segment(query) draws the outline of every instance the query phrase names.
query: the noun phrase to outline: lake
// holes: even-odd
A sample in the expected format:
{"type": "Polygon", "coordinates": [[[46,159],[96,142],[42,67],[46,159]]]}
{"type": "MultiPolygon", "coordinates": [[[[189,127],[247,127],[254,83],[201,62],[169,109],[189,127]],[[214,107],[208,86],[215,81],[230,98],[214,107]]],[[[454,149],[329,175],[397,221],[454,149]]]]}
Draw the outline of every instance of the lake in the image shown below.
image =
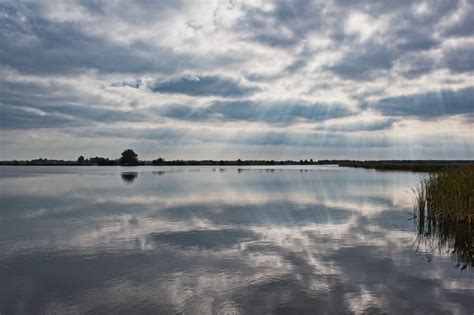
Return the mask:
{"type": "Polygon", "coordinates": [[[0,314],[65,313],[185,313],[190,314],[287,313],[346,313],[355,314],[378,313],[441,313],[472,314],[474,310],[474,272],[466,263],[453,259],[452,248],[439,246],[435,238],[419,237],[413,212],[413,195],[410,189],[418,182],[420,174],[405,172],[381,172],[332,166],[232,167],[83,167],[1,166],[0,171],[0,314]]]}

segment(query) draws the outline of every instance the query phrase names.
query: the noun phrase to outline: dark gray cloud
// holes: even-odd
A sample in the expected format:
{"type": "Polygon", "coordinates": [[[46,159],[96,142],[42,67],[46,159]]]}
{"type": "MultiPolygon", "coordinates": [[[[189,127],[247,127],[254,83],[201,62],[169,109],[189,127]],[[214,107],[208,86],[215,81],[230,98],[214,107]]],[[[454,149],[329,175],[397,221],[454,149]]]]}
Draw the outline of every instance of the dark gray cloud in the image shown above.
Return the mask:
{"type": "Polygon", "coordinates": [[[322,26],[323,19],[321,17],[321,12],[325,5],[323,4],[307,0],[299,0],[297,1],[288,2],[278,1],[272,4],[275,6],[269,11],[253,7],[244,7],[245,13],[241,20],[236,27],[236,31],[244,33],[244,37],[249,40],[255,41],[273,47],[282,48],[286,48],[294,46],[304,39],[309,33],[317,32],[322,26]]]}
{"type": "Polygon", "coordinates": [[[447,67],[453,72],[469,72],[474,71],[474,42],[473,44],[455,47],[448,49],[444,57],[447,67]]]}
{"type": "MultiPolygon", "coordinates": [[[[349,17],[350,12],[355,12],[354,9],[364,13],[371,19],[381,18],[385,17],[385,22],[390,22],[383,31],[376,29],[370,40],[361,41],[358,36],[350,36],[340,30],[333,33],[336,41],[344,47],[349,48],[343,57],[337,62],[326,68],[332,72],[347,79],[377,79],[381,74],[379,70],[391,70],[396,62],[411,65],[410,59],[419,59],[422,54],[425,61],[422,67],[415,66],[416,70],[405,73],[408,77],[414,78],[432,71],[432,67],[426,67],[428,63],[435,63],[435,59],[425,60],[434,57],[428,57],[424,52],[438,48],[443,41],[436,37],[434,31],[442,18],[454,13],[458,6],[458,1],[447,2],[443,1],[431,1],[427,6],[426,12],[418,13],[414,9],[415,4],[411,1],[381,1],[376,4],[368,1],[338,1],[342,11],[338,20],[343,21],[349,17]],[[353,9],[348,10],[343,8],[353,9]]],[[[366,27],[375,27],[369,23],[366,27]]],[[[333,30],[339,30],[335,26],[333,30]]]]}
{"type": "Polygon", "coordinates": [[[339,62],[332,66],[328,67],[329,70],[343,77],[353,79],[366,78],[377,70],[389,70],[392,66],[395,59],[395,53],[384,47],[377,44],[373,46],[361,47],[352,51],[344,56],[339,62]]]}
{"type": "Polygon", "coordinates": [[[370,131],[384,130],[390,128],[398,121],[392,118],[384,118],[384,119],[373,121],[363,121],[351,122],[343,124],[334,125],[330,126],[318,127],[317,130],[333,131],[344,132],[370,131]]]}
{"type": "Polygon", "coordinates": [[[183,77],[154,83],[150,85],[150,89],[155,92],[163,93],[180,94],[195,96],[211,96],[213,95],[227,97],[239,97],[246,96],[258,90],[253,87],[242,86],[240,83],[227,78],[216,76],[211,76],[203,75],[205,76],[183,77]]]}
{"type": "Polygon", "coordinates": [[[119,110],[108,107],[102,105],[103,100],[97,98],[85,97],[81,98],[80,92],[76,91],[65,85],[56,84],[42,85],[34,83],[22,82],[11,82],[7,80],[0,80],[0,106],[2,117],[0,128],[5,129],[55,128],[62,127],[74,127],[88,125],[101,122],[106,122],[110,123],[127,121],[132,122],[136,122],[143,121],[146,116],[141,112],[137,112],[129,110],[119,110]],[[28,94],[28,99],[23,96],[28,94]]]}
{"type": "Polygon", "coordinates": [[[164,110],[161,114],[167,117],[177,119],[195,121],[208,121],[212,120],[221,121],[236,121],[263,122],[271,124],[289,124],[299,120],[318,122],[334,118],[347,116],[353,113],[345,106],[338,104],[326,104],[320,103],[310,104],[299,101],[278,102],[252,101],[241,100],[243,101],[218,101],[206,107],[195,107],[184,105],[174,105],[164,110]]]}
{"type": "MultiPolygon", "coordinates": [[[[379,70],[390,71],[396,62],[402,62],[402,64],[412,64],[412,59],[419,59],[421,55],[425,60],[430,58],[429,62],[433,63],[434,61],[424,53],[439,46],[441,42],[433,37],[433,25],[423,26],[417,25],[416,21],[406,22],[399,25],[393,25],[390,31],[382,37],[381,35],[375,36],[373,40],[364,41],[362,42],[356,37],[352,39],[349,37],[342,38],[342,43],[349,41],[349,50],[341,59],[334,64],[326,67],[330,71],[347,79],[376,79],[381,75],[379,70]]],[[[430,72],[433,69],[426,67],[417,67],[416,71],[409,72],[408,75],[413,77],[430,72]]],[[[425,61],[425,66],[428,62],[429,61],[425,61]]]]}
{"type": "Polygon", "coordinates": [[[96,107],[74,106],[61,106],[63,107],[49,106],[34,107],[26,106],[9,106],[0,102],[0,111],[1,115],[0,124],[0,129],[24,129],[47,128],[72,127],[89,126],[98,123],[111,123],[129,121],[143,121],[144,117],[140,114],[129,111],[122,111],[106,109],[96,107]]]}
{"type": "Polygon", "coordinates": [[[113,17],[121,21],[135,25],[145,27],[149,26],[151,21],[162,20],[167,20],[185,10],[190,3],[186,0],[177,0],[173,1],[163,0],[157,0],[153,1],[145,0],[137,0],[132,2],[121,0],[112,2],[105,0],[78,0],[77,2],[82,8],[87,10],[87,14],[100,19],[109,19],[113,17]]]}
{"type": "Polygon", "coordinates": [[[142,112],[136,112],[129,110],[117,110],[104,108],[100,107],[90,106],[77,106],[71,105],[69,106],[56,107],[50,106],[43,106],[41,110],[46,110],[50,112],[59,113],[70,116],[87,121],[111,123],[116,122],[141,122],[145,120],[145,117],[142,112]]]}
{"type": "Polygon", "coordinates": [[[398,69],[404,77],[412,79],[418,78],[419,76],[428,74],[434,70],[439,66],[439,62],[430,57],[423,54],[411,53],[405,55],[397,61],[401,62],[400,63],[401,69],[398,69]]]}
{"type": "Polygon", "coordinates": [[[11,67],[22,72],[39,74],[70,73],[92,69],[108,73],[139,73],[152,72],[172,73],[179,68],[186,69],[193,69],[197,63],[211,62],[204,57],[197,58],[190,54],[179,53],[168,47],[158,47],[147,42],[138,40],[131,43],[121,45],[106,38],[89,33],[79,24],[68,22],[54,22],[43,18],[37,14],[38,9],[32,2],[27,5],[15,6],[5,4],[0,6],[0,40],[2,44],[0,48],[0,60],[2,65],[11,67]]]}
{"type": "Polygon", "coordinates": [[[23,107],[7,106],[1,103],[0,104],[0,129],[23,129],[46,128],[73,127],[77,127],[82,125],[80,122],[70,117],[67,117],[58,113],[47,113],[31,108],[23,107]]]}
{"type": "Polygon", "coordinates": [[[144,85],[143,84],[142,80],[138,79],[137,80],[118,82],[116,82],[111,85],[113,87],[129,87],[137,89],[144,85]]]}
{"type": "Polygon", "coordinates": [[[432,0],[425,2],[428,8],[423,14],[419,14],[414,10],[414,6],[421,3],[416,3],[411,0],[403,0],[397,1],[385,0],[374,2],[370,0],[336,0],[335,3],[339,9],[356,10],[369,13],[375,16],[379,15],[394,14],[401,16],[402,20],[398,20],[398,24],[402,24],[406,22],[416,21],[420,23],[432,23],[439,20],[439,17],[448,14],[453,13],[459,6],[461,2],[460,0],[447,1],[439,0],[432,0]]]}
{"type": "MultiPolygon", "coordinates": [[[[317,2],[301,0],[289,3],[285,2],[275,2],[270,10],[251,7],[247,8],[237,30],[246,34],[248,40],[255,41],[264,45],[289,50],[301,44],[305,43],[309,36],[315,35],[332,38],[333,42],[331,49],[348,51],[339,61],[325,67],[336,75],[349,79],[372,79],[380,75],[380,70],[391,70],[396,60],[406,60],[405,55],[415,52],[419,53],[436,48],[443,41],[436,37],[435,30],[440,20],[456,12],[463,5],[458,1],[430,1],[422,13],[416,11],[416,4],[411,1],[382,1],[375,3],[371,1],[349,1],[341,0],[334,3],[317,2]],[[370,20],[383,19],[389,24],[384,29],[376,29],[370,41],[363,40],[351,30],[347,33],[346,24],[352,13],[365,14],[369,19],[369,24],[365,27],[375,27],[370,20]]],[[[302,58],[295,58],[295,62],[286,69],[290,70],[306,65],[308,61],[317,56],[317,50],[302,58]]],[[[463,14],[463,18],[455,26],[459,28],[458,32],[465,32],[470,27],[463,14]]],[[[411,77],[424,74],[423,70],[430,72],[430,68],[420,68],[409,73],[411,77]]]]}
{"type": "Polygon", "coordinates": [[[458,37],[467,37],[474,36],[474,4],[470,1],[464,1],[459,8],[460,15],[455,23],[450,24],[450,25],[444,29],[444,34],[449,36],[458,37]]]}
{"type": "Polygon", "coordinates": [[[424,29],[411,29],[405,28],[401,29],[394,33],[394,37],[398,39],[394,48],[400,50],[399,53],[402,54],[405,52],[414,51],[422,51],[431,49],[437,47],[441,42],[433,37],[433,35],[428,33],[428,30],[424,29]]]}
{"type": "Polygon", "coordinates": [[[454,90],[445,90],[428,92],[420,94],[416,94],[393,97],[383,98],[372,107],[386,115],[397,116],[404,116],[417,117],[423,119],[439,118],[440,117],[454,115],[461,115],[474,116],[474,87],[464,88],[466,89],[454,90]]]}

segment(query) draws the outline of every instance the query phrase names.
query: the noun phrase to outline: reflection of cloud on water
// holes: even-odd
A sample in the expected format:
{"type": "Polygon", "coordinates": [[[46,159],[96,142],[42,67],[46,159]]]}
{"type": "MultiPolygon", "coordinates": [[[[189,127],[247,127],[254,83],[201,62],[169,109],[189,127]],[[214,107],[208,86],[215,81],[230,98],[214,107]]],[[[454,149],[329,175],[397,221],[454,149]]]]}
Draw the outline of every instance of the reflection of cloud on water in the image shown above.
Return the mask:
{"type": "MultiPolygon", "coordinates": [[[[206,274],[191,276],[184,274],[169,276],[178,282],[173,282],[174,297],[179,296],[178,292],[192,292],[187,301],[176,301],[175,305],[186,305],[193,310],[211,307],[198,297],[212,296],[216,299],[239,301],[241,289],[259,298],[268,298],[270,287],[276,299],[281,299],[289,304],[301,303],[303,309],[327,298],[328,291],[336,299],[340,294],[347,297],[335,311],[340,310],[362,313],[370,309],[381,311],[381,307],[398,311],[416,309],[416,305],[401,303],[410,290],[416,291],[416,283],[420,276],[430,278],[439,279],[445,270],[445,266],[440,265],[433,267],[428,275],[422,270],[414,270],[410,267],[419,263],[419,257],[409,254],[412,250],[403,243],[411,238],[411,233],[390,231],[384,235],[379,233],[384,230],[380,228],[376,231],[380,236],[376,239],[364,238],[365,227],[358,233],[354,233],[357,227],[357,217],[346,224],[336,225],[313,225],[289,228],[277,228],[255,227],[250,229],[260,236],[255,240],[242,241],[240,248],[223,248],[214,253],[197,249],[183,252],[192,257],[212,257],[217,265],[222,260],[232,259],[238,265],[235,278],[223,274],[216,277],[206,274]],[[358,286],[361,275],[370,276],[363,281],[369,281],[372,285],[358,286]],[[398,281],[386,283],[384,278],[388,272],[398,281]],[[290,295],[281,295],[280,287],[290,291],[290,295]],[[339,286],[343,286],[351,290],[345,294],[339,286]],[[400,305],[390,301],[387,297],[400,301],[400,305]],[[251,274],[239,274],[243,269],[251,274]],[[302,293],[305,298],[296,296],[298,292],[302,293]],[[305,292],[299,292],[304,286],[305,292]],[[365,272],[369,267],[370,273],[365,272]]],[[[437,296],[439,305],[431,306],[424,309],[434,311],[443,310],[448,311],[456,308],[455,298],[441,295],[434,290],[425,292],[421,299],[430,298],[433,294],[437,296]]],[[[443,287],[443,281],[430,279],[432,288],[443,287]]],[[[473,290],[468,281],[460,279],[458,286],[473,290]]],[[[232,269],[227,266],[226,271],[232,274],[232,269]]],[[[325,308],[332,306],[322,304],[325,308]]],[[[183,231],[183,236],[189,232],[183,231]]]]}
{"type": "MultiPolygon", "coordinates": [[[[74,296],[62,310],[68,310],[76,304],[105,312],[110,305],[120,304],[134,306],[145,303],[153,309],[195,312],[223,307],[229,303],[244,306],[241,312],[270,310],[280,305],[297,306],[299,311],[308,310],[316,305],[332,311],[363,313],[369,310],[380,311],[388,308],[394,312],[416,310],[416,305],[407,304],[406,296],[414,293],[419,276],[440,280],[430,280],[431,291],[422,293],[420,299],[437,298],[436,304],[423,309],[427,311],[452,310],[457,308],[456,299],[463,297],[457,293],[445,295],[438,292],[443,286],[442,276],[446,266],[430,266],[435,270],[429,275],[411,268],[419,258],[408,253],[412,250],[398,242],[410,237],[410,233],[393,232],[383,235],[384,229],[376,231],[379,238],[373,239],[364,234],[365,227],[357,226],[358,216],[354,215],[353,219],[341,225],[323,224],[310,224],[301,226],[268,228],[260,226],[248,227],[253,232],[234,230],[236,236],[230,245],[223,230],[212,230],[212,224],[207,225],[202,232],[178,231],[166,234],[173,237],[155,241],[156,233],[150,232],[144,241],[150,246],[141,250],[125,249],[106,255],[104,264],[122,264],[129,258],[136,264],[132,270],[140,270],[138,274],[127,274],[117,277],[113,272],[103,280],[95,284],[93,290],[85,290],[74,296]],[[196,233],[212,240],[211,247],[201,245],[196,233]],[[154,261],[160,261],[161,268],[156,269],[154,261]],[[260,300],[269,300],[268,304],[260,304],[260,300]],[[387,274],[392,275],[387,283],[385,278],[387,274]],[[141,275],[146,275],[146,281],[140,280],[141,275]],[[339,303],[333,304],[335,298],[339,303]],[[406,259],[399,262],[400,257],[406,259]]],[[[133,226],[142,226],[142,218],[135,222],[129,218],[124,218],[122,227],[114,230],[122,232],[133,226]]],[[[460,279],[449,284],[472,291],[472,283],[460,279]]],[[[86,252],[73,258],[82,264],[93,264],[86,252]]],[[[65,260],[66,268],[72,268],[72,261],[65,260]]]]}
{"type": "Polygon", "coordinates": [[[256,240],[256,235],[248,230],[227,229],[223,230],[197,230],[185,231],[171,232],[153,233],[147,236],[147,241],[159,245],[163,244],[185,249],[190,248],[207,249],[216,250],[220,248],[235,248],[235,246],[245,242],[256,240]]]}
{"type": "MultiPolygon", "coordinates": [[[[102,282],[93,292],[87,290],[75,297],[71,304],[80,304],[106,311],[108,306],[121,301],[132,306],[143,303],[162,310],[197,312],[212,309],[216,311],[227,303],[239,305],[242,312],[271,310],[278,311],[278,307],[297,307],[297,311],[309,310],[316,305],[335,312],[365,313],[370,310],[378,312],[385,310],[396,313],[403,311],[422,311],[431,312],[465,310],[456,303],[457,299],[465,298],[473,289],[470,279],[459,279],[449,282],[448,286],[455,286],[468,291],[447,294],[439,290],[445,287],[441,276],[445,273],[445,265],[433,266],[433,272],[429,275],[412,267],[419,258],[414,255],[408,255],[410,248],[395,245],[386,248],[376,245],[366,245],[361,238],[351,244],[348,240],[340,246],[334,247],[335,243],[329,230],[317,233],[312,226],[298,232],[298,228],[268,231],[258,226],[254,231],[262,233],[258,240],[244,240],[241,248],[232,247],[209,250],[193,246],[178,250],[169,251],[159,246],[147,254],[148,259],[141,261],[137,267],[141,274],[147,275],[147,282],[134,280],[134,273],[102,282]],[[149,263],[158,257],[167,257],[166,269],[173,265],[174,272],[168,272],[149,263]],[[430,290],[418,293],[417,286],[421,276],[425,284],[430,290]],[[417,302],[410,303],[406,296],[417,294],[417,302]],[[406,257],[407,261],[397,262],[397,257],[406,257]],[[100,293],[101,299],[92,299],[100,293]],[[262,305],[261,300],[269,301],[262,305]]],[[[132,251],[115,255],[134,255],[132,251]]]]}
{"type": "MultiPolygon", "coordinates": [[[[391,173],[376,174],[383,179],[372,178],[348,179],[317,174],[275,172],[272,180],[251,171],[239,173],[221,172],[191,173],[170,173],[163,177],[140,173],[140,179],[131,186],[123,185],[117,176],[102,176],[89,187],[85,185],[89,180],[68,176],[47,178],[48,185],[35,191],[30,184],[37,179],[22,179],[23,185],[17,185],[17,195],[25,193],[23,201],[2,212],[3,223],[1,239],[17,239],[0,257],[17,268],[39,290],[47,292],[49,288],[46,274],[56,274],[64,280],[66,289],[74,290],[74,295],[50,297],[43,307],[44,312],[72,312],[81,306],[80,311],[111,312],[110,305],[119,305],[124,312],[148,311],[203,313],[214,311],[235,310],[243,313],[288,312],[305,312],[320,307],[331,313],[361,313],[386,311],[390,313],[415,312],[434,313],[442,311],[463,313],[474,307],[473,302],[467,302],[474,291],[472,277],[463,277],[449,268],[449,261],[441,260],[429,262],[412,251],[413,230],[398,196],[406,190],[398,174],[393,181],[387,179],[391,173]],[[12,238],[27,231],[29,239],[12,238]],[[84,270],[92,270],[82,277],[72,274],[84,270]],[[55,193],[68,190],[68,194],[59,199],[55,193]],[[34,224],[25,213],[35,213],[34,224]],[[16,231],[4,222],[15,222],[16,231]],[[41,266],[43,276],[33,272],[41,266]],[[418,302],[406,296],[417,296],[418,302]]],[[[10,284],[17,280],[10,272],[3,277],[10,284]]],[[[0,296],[12,297],[1,289],[0,296]]]]}

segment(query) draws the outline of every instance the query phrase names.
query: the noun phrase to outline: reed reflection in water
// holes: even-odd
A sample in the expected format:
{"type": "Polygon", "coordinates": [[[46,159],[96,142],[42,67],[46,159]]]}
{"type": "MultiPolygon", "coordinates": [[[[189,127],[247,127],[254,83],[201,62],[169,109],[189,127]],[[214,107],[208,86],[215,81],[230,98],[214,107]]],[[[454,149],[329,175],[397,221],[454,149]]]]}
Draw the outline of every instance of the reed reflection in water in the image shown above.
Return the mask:
{"type": "Polygon", "coordinates": [[[450,253],[456,263],[455,266],[461,270],[470,269],[474,266],[474,223],[470,223],[465,221],[456,221],[430,216],[424,208],[418,211],[415,218],[418,237],[417,238],[417,250],[425,252],[430,261],[433,256],[445,253],[450,253]]]}

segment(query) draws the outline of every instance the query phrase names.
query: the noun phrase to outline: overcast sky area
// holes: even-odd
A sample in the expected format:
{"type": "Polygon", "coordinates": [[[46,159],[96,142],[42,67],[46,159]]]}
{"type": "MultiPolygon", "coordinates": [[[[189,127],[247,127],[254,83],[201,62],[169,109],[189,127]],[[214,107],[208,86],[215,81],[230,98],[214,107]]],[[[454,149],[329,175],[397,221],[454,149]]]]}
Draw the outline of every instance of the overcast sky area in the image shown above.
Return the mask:
{"type": "Polygon", "coordinates": [[[473,0],[405,1],[382,0],[286,1],[167,1],[14,1],[0,2],[0,159],[28,159],[41,157],[75,159],[80,155],[116,158],[126,148],[133,148],[143,160],[161,157],[168,159],[390,159],[474,159],[474,4],[473,0]]]}

